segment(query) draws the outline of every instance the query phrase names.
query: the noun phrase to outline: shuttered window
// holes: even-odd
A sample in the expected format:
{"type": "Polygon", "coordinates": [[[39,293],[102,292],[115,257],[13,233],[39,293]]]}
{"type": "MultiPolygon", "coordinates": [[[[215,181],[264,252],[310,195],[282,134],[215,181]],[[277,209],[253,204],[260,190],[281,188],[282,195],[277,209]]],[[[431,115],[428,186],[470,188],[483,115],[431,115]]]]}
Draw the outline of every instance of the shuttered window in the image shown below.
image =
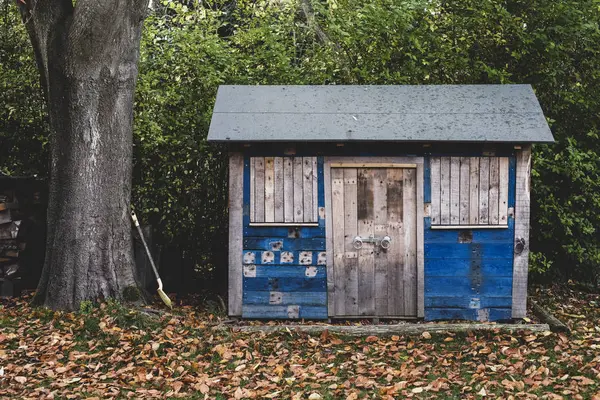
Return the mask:
{"type": "Polygon", "coordinates": [[[318,190],[317,157],[250,157],[250,222],[256,224],[318,224],[318,190]]]}
{"type": "Polygon", "coordinates": [[[430,165],[431,177],[431,227],[450,226],[505,227],[508,223],[509,163],[508,157],[432,157],[430,165]]]}

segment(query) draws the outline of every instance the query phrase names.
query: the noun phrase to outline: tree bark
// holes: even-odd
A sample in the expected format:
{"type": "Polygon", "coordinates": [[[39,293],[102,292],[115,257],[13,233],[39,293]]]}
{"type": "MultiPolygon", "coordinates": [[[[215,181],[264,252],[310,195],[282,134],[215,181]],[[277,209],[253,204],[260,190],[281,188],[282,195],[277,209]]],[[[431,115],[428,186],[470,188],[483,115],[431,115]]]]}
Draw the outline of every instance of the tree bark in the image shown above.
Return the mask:
{"type": "Polygon", "coordinates": [[[149,0],[77,0],[75,7],[70,0],[30,0],[24,3],[17,0],[34,48],[47,103],[51,132],[50,142],[51,158],[46,259],[34,302],[54,309],[75,310],[83,300],[95,301],[107,298],[123,299],[123,290],[136,286],[131,234],[130,209],[132,147],[133,102],[142,25],[149,0]]]}

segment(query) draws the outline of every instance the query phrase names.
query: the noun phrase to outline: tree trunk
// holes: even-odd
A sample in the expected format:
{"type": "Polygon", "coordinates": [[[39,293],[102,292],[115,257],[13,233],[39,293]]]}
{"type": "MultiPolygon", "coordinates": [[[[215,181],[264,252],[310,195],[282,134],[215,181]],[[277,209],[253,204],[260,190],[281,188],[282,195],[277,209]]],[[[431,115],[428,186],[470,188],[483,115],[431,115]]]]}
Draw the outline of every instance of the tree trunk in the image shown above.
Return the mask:
{"type": "Polygon", "coordinates": [[[38,0],[19,6],[33,43],[46,96],[51,130],[51,158],[46,259],[34,302],[56,309],[75,310],[83,300],[95,301],[107,298],[122,299],[124,291],[136,287],[131,233],[130,206],[132,150],[133,101],[143,17],[147,6],[147,0],[134,1],[116,0],[78,0],[74,7],[69,0],[38,0]]]}

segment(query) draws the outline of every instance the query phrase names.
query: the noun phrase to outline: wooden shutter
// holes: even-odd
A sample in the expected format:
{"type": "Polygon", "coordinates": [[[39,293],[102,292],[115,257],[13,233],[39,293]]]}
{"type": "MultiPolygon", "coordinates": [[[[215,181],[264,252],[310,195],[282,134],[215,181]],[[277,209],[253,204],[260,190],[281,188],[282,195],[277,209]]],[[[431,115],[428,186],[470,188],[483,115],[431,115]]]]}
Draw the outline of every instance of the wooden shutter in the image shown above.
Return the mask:
{"type": "Polygon", "coordinates": [[[250,222],[262,224],[293,224],[318,223],[318,190],[317,157],[251,157],[250,162],[250,222]]]}
{"type": "Polygon", "coordinates": [[[509,165],[508,157],[431,157],[431,226],[480,226],[505,227],[508,223],[508,187],[509,165]]]}

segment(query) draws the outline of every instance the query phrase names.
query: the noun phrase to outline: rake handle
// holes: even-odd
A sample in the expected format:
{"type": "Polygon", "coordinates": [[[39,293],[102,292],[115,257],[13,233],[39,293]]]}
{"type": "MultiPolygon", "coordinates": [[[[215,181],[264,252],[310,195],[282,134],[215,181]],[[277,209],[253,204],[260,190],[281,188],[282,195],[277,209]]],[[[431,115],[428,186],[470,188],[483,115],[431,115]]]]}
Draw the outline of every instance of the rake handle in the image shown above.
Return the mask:
{"type": "Polygon", "coordinates": [[[143,233],[136,215],[134,211],[131,211],[131,217],[133,222],[136,227],[144,247],[154,273],[158,284],[158,289],[162,291],[162,282],[158,273],[158,271],[155,265],[149,249],[145,240],[143,233]]]}

